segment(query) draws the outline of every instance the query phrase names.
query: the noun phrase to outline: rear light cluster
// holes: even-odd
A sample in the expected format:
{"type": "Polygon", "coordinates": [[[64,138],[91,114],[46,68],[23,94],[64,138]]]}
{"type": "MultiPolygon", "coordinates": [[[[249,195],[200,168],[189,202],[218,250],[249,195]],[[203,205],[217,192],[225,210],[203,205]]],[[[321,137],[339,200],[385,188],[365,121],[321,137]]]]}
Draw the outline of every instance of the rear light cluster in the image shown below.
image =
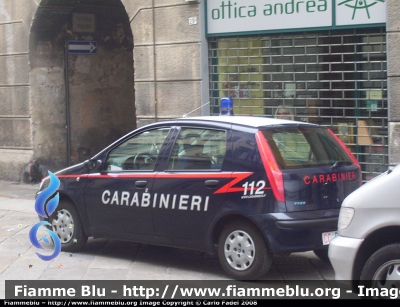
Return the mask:
{"type": "Polygon", "coordinates": [[[263,164],[271,186],[273,192],[276,199],[281,202],[285,202],[284,186],[283,175],[280,169],[277,164],[274,156],[261,130],[256,133],[256,141],[261,154],[263,164]]]}

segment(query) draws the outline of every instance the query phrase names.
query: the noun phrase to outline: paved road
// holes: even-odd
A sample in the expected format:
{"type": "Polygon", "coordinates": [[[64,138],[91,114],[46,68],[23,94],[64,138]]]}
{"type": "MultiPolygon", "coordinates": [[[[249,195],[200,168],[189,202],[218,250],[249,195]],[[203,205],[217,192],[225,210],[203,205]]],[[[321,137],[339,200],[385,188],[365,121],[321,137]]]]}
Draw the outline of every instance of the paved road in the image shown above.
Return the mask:
{"type": "MultiPolygon", "coordinates": [[[[38,221],[34,206],[34,195],[38,185],[22,184],[4,181],[0,181],[0,299],[5,299],[5,280],[229,280],[222,270],[216,257],[198,252],[126,242],[117,240],[99,239],[89,239],[84,251],[77,253],[67,253],[63,252],[56,258],[50,261],[43,261],[35,254],[37,250],[31,243],[28,235],[31,228],[38,221]]],[[[334,273],[332,267],[320,260],[311,252],[293,254],[287,257],[276,257],[272,268],[265,277],[266,280],[334,280],[334,273]]]]}

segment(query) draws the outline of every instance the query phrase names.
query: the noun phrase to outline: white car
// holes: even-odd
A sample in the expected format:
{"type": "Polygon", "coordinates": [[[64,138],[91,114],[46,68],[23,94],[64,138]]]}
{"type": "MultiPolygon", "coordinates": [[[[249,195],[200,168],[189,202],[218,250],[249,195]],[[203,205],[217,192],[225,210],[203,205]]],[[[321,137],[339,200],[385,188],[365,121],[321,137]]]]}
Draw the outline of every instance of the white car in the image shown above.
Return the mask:
{"type": "Polygon", "coordinates": [[[386,288],[399,288],[400,276],[400,165],[392,168],[370,181],[346,197],[342,204],[339,216],[338,227],[338,236],[331,240],[329,247],[328,255],[335,272],[335,280],[350,284],[353,290],[360,290],[359,285],[381,289],[386,288]]]}

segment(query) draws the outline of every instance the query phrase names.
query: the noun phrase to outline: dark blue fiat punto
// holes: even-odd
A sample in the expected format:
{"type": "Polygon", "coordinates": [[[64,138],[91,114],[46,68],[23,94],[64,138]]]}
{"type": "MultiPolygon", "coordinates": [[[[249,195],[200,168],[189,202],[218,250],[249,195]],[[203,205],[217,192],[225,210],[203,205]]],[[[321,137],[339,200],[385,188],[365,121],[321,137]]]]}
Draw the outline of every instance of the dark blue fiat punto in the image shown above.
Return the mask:
{"type": "MultiPolygon", "coordinates": [[[[240,116],[208,116],[183,118],[151,124],[140,128],[121,138],[87,161],[55,173],[60,181],[58,207],[48,220],[61,241],[62,251],[77,251],[83,247],[89,237],[106,237],[145,243],[185,248],[211,253],[217,253],[224,271],[235,279],[259,279],[271,268],[273,254],[286,254],[294,252],[313,251],[320,258],[329,261],[327,253],[330,240],[336,235],[339,210],[344,198],[361,185],[361,173],[359,164],[344,144],[328,129],[317,125],[300,122],[267,118],[240,116]]],[[[38,194],[46,188],[50,181],[48,176],[42,181],[38,194]]]]}

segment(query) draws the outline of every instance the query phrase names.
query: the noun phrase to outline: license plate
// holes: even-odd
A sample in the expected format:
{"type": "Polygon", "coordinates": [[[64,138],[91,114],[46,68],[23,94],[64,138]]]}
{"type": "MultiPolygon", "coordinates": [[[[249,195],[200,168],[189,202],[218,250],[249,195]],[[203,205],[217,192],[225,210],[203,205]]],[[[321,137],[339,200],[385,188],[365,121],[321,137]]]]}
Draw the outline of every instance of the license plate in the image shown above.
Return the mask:
{"type": "Polygon", "coordinates": [[[336,237],[337,235],[337,231],[333,231],[329,232],[326,232],[322,233],[322,239],[323,245],[328,245],[332,239],[336,237]]]}

